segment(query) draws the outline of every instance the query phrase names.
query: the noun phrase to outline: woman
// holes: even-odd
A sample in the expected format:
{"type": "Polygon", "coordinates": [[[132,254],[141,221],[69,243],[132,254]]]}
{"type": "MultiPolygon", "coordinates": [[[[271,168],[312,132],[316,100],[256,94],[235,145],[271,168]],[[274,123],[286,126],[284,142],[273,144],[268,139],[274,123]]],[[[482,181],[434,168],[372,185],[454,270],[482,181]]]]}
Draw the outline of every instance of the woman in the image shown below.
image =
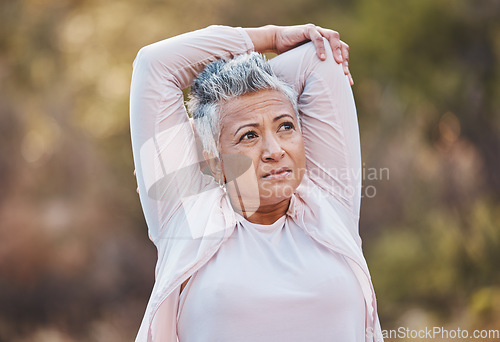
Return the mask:
{"type": "Polygon", "coordinates": [[[213,26],[155,43],[140,50],[134,63],[131,91],[131,135],[140,196],[151,239],[159,249],[155,285],[136,341],[380,341],[381,337],[374,292],[362,251],[358,228],[361,181],[358,177],[361,163],[356,113],[349,82],[347,45],[340,41],[336,32],[310,25],[288,27],[268,26],[248,29],[213,26]],[[194,131],[184,106],[182,90],[193,84],[189,106],[194,119],[194,131]],[[253,52],[274,51],[281,55],[268,62],[253,52]]]}

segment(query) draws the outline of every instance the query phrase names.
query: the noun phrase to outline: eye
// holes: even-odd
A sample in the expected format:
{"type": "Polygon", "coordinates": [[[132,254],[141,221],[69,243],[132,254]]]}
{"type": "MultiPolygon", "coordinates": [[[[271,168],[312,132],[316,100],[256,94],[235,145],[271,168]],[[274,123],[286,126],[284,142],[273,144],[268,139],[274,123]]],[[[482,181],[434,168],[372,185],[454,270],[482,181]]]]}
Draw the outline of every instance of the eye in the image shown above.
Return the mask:
{"type": "Polygon", "coordinates": [[[248,140],[250,140],[258,137],[257,135],[254,131],[250,131],[245,133],[240,137],[239,141],[248,140]]]}
{"type": "Polygon", "coordinates": [[[279,131],[286,131],[293,130],[294,128],[294,126],[292,122],[285,122],[281,124],[279,128],[279,131]]]}

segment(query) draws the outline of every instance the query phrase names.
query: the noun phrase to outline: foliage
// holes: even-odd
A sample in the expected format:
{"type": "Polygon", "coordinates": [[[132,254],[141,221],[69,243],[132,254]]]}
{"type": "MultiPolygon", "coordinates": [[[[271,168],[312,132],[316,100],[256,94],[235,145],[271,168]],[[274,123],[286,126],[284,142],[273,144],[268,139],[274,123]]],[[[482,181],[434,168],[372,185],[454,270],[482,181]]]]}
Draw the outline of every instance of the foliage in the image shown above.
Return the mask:
{"type": "Polygon", "coordinates": [[[216,23],[237,26],[256,26],[270,23],[282,25],[311,22],[338,30],[351,47],[350,65],[354,78],[365,168],[388,168],[389,178],[364,179],[365,190],[371,185],[377,195],[363,198],[360,230],[378,297],[380,315],[384,328],[419,324],[457,326],[475,328],[498,328],[500,317],[500,215],[500,120],[499,109],[500,5],[499,1],[433,0],[342,0],[210,1],[86,1],[27,0],[0,2],[0,271],[0,341],[120,341],[133,339],[140,322],[153,282],[155,248],[149,241],[135,189],[128,123],[128,94],[132,62],[139,48],[154,41],[216,23]]]}

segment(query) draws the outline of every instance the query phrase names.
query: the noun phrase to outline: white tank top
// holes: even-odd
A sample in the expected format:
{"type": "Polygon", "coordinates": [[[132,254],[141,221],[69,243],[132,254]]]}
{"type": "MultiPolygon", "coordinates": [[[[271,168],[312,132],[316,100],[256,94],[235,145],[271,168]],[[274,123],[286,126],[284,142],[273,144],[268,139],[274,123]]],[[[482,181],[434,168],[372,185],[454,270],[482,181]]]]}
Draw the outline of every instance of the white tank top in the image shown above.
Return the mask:
{"type": "Polygon", "coordinates": [[[343,256],[332,251],[316,242],[291,220],[284,216],[271,225],[260,225],[244,220],[237,225],[233,234],[220,248],[213,258],[193,275],[181,294],[177,318],[179,342],[270,342],[285,341],[290,342],[319,341],[365,341],[365,305],[361,288],[343,256]]]}

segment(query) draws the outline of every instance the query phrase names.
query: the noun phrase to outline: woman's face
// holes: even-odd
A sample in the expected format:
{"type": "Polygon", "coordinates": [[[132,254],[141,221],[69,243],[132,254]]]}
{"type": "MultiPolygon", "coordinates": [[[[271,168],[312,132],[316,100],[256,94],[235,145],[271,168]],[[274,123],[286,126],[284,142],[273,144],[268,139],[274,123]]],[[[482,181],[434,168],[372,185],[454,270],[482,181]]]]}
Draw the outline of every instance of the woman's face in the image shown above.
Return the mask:
{"type": "Polygon", "coordinates": [[[278,91],[272,90],[264,90],[248,94],[226,101],[221,107],[221,123],[220,150],[222,157],[222,170],[226,178],[228,191],[233,203],[244,205],[247,212],[274,205],[284,201],[288,201],[302,180],[305,170],[305,155],[303,139],[292,104],[285,95],[278,91]],[[232,174],[239,176],[234,183],[232,174]],[[243,164],[246,170],[240,170],[243,164]]]}

